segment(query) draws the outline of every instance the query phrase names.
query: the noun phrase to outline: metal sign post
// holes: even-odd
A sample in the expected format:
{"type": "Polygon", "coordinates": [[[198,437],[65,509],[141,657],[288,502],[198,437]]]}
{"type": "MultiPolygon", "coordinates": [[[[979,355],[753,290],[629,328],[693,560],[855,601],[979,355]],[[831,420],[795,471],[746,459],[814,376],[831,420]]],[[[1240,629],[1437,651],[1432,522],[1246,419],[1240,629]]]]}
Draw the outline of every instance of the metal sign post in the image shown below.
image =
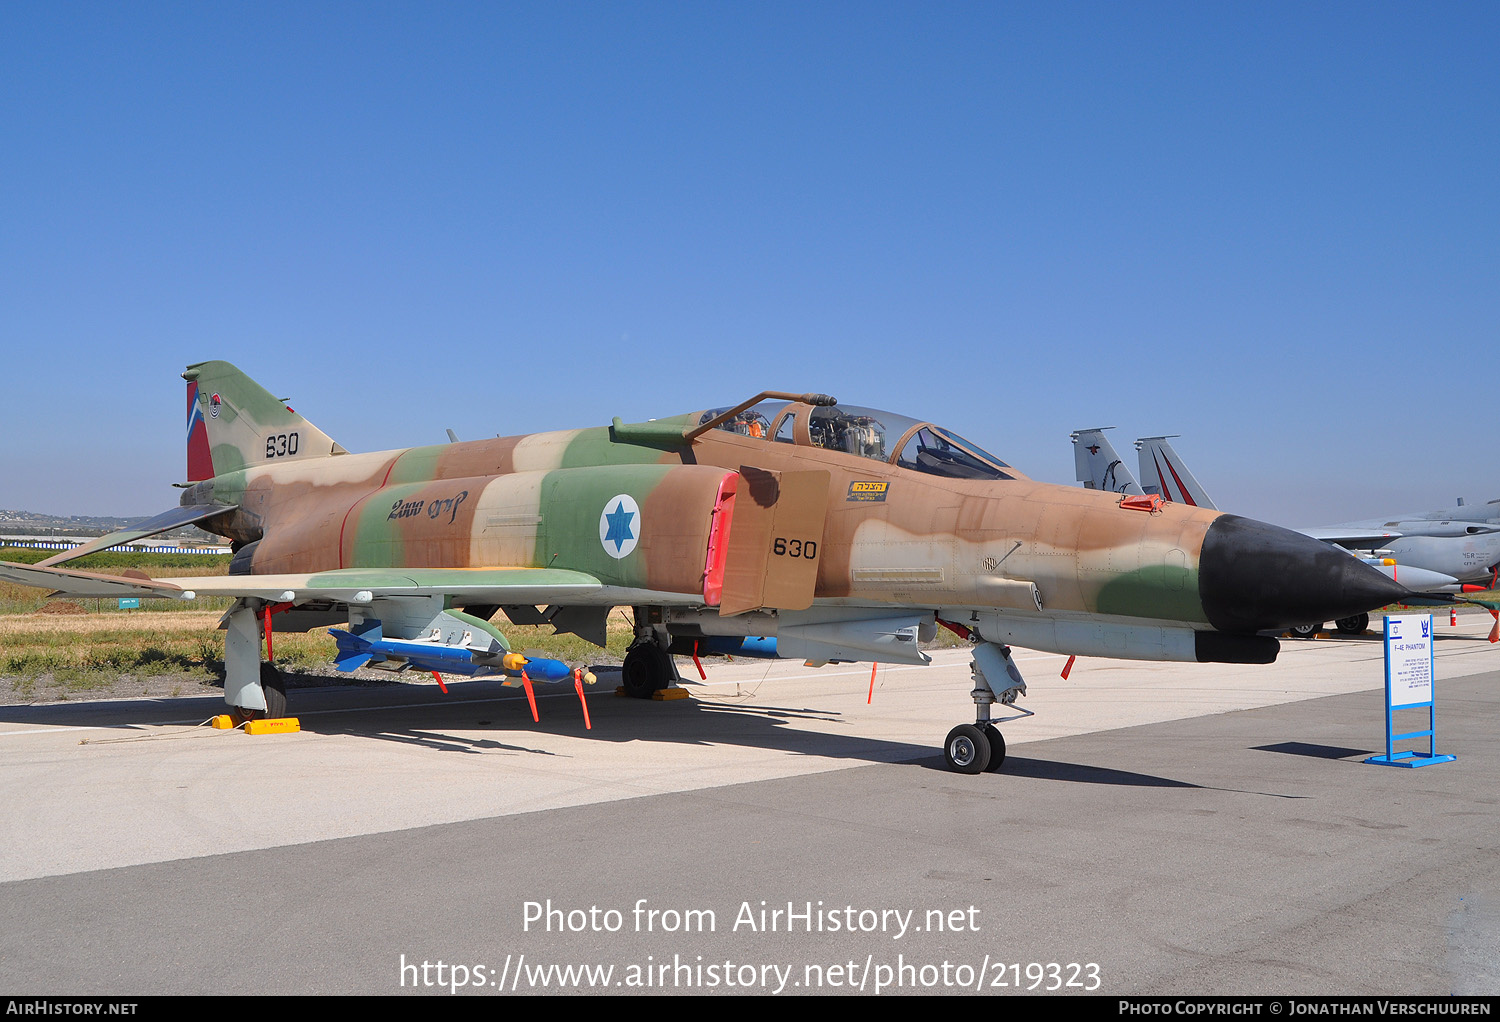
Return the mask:
{"type": "Polygon", "coordinates": [[[1385,616],[1384,623],[1386,708],[1385,713],[1386,753],[1368,758],[1363,762],[1404,767],[1418,767],[1456,760],[1457,756],[1435,753],[1435,693],[1432,618],[1430,614],[1385,616]],[[1429,711],[1427,729],[1397,734],[1393,731],[1395,710],[1425,708],[1429,711]],[[1411,750],[1394,752],[1395,741],[1428,737],[1428,749],[1426,753],[1411,750]]]}

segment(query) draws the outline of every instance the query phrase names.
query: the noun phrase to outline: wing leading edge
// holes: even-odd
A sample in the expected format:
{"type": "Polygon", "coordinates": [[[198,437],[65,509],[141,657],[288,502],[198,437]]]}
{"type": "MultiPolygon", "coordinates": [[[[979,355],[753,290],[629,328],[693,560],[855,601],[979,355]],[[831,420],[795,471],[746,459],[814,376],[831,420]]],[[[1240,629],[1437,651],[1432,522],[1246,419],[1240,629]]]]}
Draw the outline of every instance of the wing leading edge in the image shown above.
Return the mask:
{"type": "Polygon", "coordinates": [[[60,595],[82,598],[142,597],[186,599],[208,595],[289,603],[318,601],[355,604],[397,597],[446,596],[474,603],[614,606],[642,604],[695,606],[704,602],[701,594],[673,593],[606,585],[588,573],[556,568],[461,568],[397,569],[353,568],[310,574],[204,576],[152,579],[5,562],[0,562],[0,579],[24,585],[51,589],[60,595]]]}

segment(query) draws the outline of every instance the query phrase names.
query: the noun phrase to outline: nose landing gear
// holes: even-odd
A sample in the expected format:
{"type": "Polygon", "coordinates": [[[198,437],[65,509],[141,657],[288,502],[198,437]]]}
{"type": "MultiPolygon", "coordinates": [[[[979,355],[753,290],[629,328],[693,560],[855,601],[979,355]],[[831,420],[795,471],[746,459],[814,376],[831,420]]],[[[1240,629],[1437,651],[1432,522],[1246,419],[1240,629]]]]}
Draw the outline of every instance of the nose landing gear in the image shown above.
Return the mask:
{"type": "MultiPolygon", "coordinates": [[[[998,770],[1005,760],[1006,748],[1003,736],[991,721],[990,707],[996,703],[1013,707],[1017,696],[1026,693],[1026,686],[1011,656],[1009,646],[982,641],[975,648],[971,672],[974,683],[971,695],[975,704],[975,723],[958,725],[949,732],[944,744],[944,757],[949,768],[957,772],[969,774],[998,770]]],[[[1016,706],[1021,712],[1016,716],[1028,716],[1032,713],[1016,706]]]]}

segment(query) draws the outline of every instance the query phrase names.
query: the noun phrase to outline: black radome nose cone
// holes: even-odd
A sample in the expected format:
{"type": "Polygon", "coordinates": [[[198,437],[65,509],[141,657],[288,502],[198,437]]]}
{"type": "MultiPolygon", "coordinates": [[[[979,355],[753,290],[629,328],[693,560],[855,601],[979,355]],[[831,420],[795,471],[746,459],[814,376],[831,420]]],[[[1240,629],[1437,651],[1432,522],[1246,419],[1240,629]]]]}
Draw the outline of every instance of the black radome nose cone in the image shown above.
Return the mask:
{"type": "Polygon", "coordinates": [[[1243,633],[1282,629],[1294,625],[1324,622],[1361,613],[1399,601],[1412,595],[1406,588],[1350,554],[1318,540],[1273,525],[1233,515],[1222,515],[1209,526],[1202,549],[1199,572],[1199,595],[1209,621],[1218,631],[1243,633]]]}

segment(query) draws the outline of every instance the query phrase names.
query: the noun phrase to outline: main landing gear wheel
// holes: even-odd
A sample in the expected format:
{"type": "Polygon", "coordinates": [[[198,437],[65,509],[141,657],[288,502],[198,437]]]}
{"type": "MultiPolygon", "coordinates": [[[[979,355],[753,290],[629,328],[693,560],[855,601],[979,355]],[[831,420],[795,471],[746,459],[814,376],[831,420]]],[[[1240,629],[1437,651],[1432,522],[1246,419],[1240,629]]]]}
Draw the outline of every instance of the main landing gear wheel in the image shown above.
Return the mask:
{"type": "Polygon", "coordinates": [[[1369,625],[1369,616],[1366,612],[1356,615],[1338,619],[1335,623],[1338,631],[1343,634],[1356,635],[1364,634],[1369,625]]]}
{"type": "Polygon", "coordinates": [[[285,717],[287,712],[287,697],[284,675],[272,663],[266,662],[261,665],[260,678],[267,705],[266,716],[269,720],[285,717]]]}
{"type": "Polygon", "coordinates": [[[989,761],[985,767],[985,772],[995,772],[999,770],[1006,758],[1006,747],[1003,737],[997,728],[992,724],[987,723],[983,726],[982,730],[989,743],[990,749],[989,761]]]}
{"type": "Polygon", "coordinates": [[[667,652],[653,642],[639,643],[628,651],[621,670],[622,686],[627,695],[634,698],[650,699],[655,692],[668,687],[673,677],[672,665],[667,652]]]}
{"type": "Polygon", "coordinates": [[[231,706],[231,715],[239,724],[249,720],[264,719],[274,719],[285,717],[287,712],[287,699],[284,675],[270,662],[262,662],[260,669],[260,682],[267,706],[265,710],[247,708],[239,706],[231,706]]]}
{"type": "Polygon", "coordinates": [[[976,774],[986,770],[992,753],[989,739],[984,731],[975,725],[965,724],[957,726],[950,731],[944,744],[944,755],[948,767],[957,772],[968,774],[976,774]]]}
{"type": "Polygon", "coordinates": [[[1288,631],[1292,637],[1298,638],[1309,639],[1314,638],[1322,626],[1322,622],[1317,623],[1298,625],[1290,627],[1288,631]]]}

